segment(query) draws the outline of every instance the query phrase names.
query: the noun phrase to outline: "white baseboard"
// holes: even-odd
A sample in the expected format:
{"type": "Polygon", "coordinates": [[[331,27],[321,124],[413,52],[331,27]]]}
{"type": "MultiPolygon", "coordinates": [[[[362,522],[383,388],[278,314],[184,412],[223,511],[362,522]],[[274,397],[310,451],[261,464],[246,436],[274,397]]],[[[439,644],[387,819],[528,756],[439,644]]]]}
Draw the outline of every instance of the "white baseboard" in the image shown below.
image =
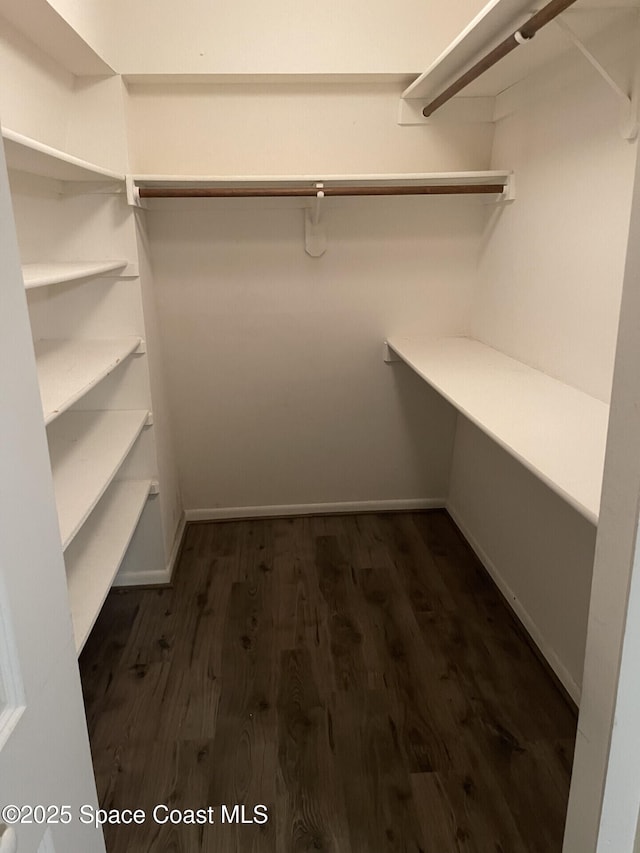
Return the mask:
{"type": "Polygon", "coordinates": [[[137,586],[157,586],[170,584],[172,579],[182,542],[186,526],[187,520],[183,512],[177,527],[172,548],[167,563],[166,568],[153,571],[129,573],[117,578],[117,583],[114,583],[114,588],[130,587],[137,586]]]}
{"type": "Polygon", "coordinates": [[[168,559],[166,571],[168,575],[167,583],[171,582],[176,566],[178,558],[179,557],[187,522],[186,514],[183,512],[177,527],[171,552],[168,559]]]}
{"type": "Polygon", "coordinates": [[[115,581],[112,588],[117,589],[132,587],[157,586],[166,585],[170,583],[171,576],[168,569],[161,570],[131,573],[124,574],[115,581]]]}
{"type": "Polygon", "coordinates": [[[544,639],[535,622],[505,581],[497,567],[489,557],[464,522],[456,507],[447,502],[447,510],[480,561],[498,587],[519,620],[539,650],[553,670],[575,703],[579,706],[581,693],[580,688],[557,656],[555,652],[544,639]]]}
{"type": "Polygon", "coordinates": [[[394,500],[366,501],[281,505],[191,509],[185,511],[186,521],[208,521],[229,520],[253,518],[284,517],[308,515],[343,514],[374,512],[403,511],[443,508],[447,505],[445,498],[421,498],[394,500]]]}

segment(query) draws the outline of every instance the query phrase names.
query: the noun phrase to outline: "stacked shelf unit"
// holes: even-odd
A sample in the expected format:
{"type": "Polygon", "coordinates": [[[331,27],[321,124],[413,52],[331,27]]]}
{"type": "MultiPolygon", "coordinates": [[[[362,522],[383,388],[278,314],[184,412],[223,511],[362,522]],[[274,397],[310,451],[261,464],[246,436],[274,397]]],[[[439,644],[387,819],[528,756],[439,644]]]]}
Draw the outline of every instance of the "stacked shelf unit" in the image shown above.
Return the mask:
{"type": "Polygon", "coordinates": [[[124,558],[151,493],[157,492],[153,437],[143,435],[153,431],[148,374],[144,360],[144,326],[137,275],[135,224],[124,194],[124,177],[6,129],[2,130],[11,181],[18,234],[23,258],[23,275],[32,326],[37,370],[47,436],[76,647],[80,653],[124,558]],[[128,225],[116,232],[108,229],[115,210],[128,225]],[[88,221],[92,223],[78,241],[73,235],[88,221]]]}

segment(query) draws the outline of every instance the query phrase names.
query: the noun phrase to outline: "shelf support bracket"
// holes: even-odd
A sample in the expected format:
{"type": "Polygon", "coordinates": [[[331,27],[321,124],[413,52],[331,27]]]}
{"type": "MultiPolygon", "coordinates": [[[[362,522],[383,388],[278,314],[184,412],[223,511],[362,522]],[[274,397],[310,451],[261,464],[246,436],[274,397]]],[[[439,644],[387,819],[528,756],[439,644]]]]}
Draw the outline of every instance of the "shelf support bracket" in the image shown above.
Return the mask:
{"type": "Polygon", "coordinates": [[[139,189],[136,185],[132,175],[126,175],[125,179],[126,185],[127,202],[129,206],[141,208],[145,207],[144,203],[140,197],[139,189]]]}
{"type": "Polygon", "coordinates": [[[305,250],[311,257],[321,257],[326,251],[327,245],[326,230],[320,218],[322,200],[324,196],[324,183],[316,183],[316,188],[317,192],[313,207],[305,209],[305,250]]]}
{"type": "Polygon", "coordinates": [[[383,342],[383,359],[385,363],[392,363],[401,361],[400,357],[396,353],[389,345],[387,341],[383,342]]]}
{"type": "MultiPolygon", "coordinates": [[[[622,137],[632,142],[637,138],[640,130],[640,112],[639,107],[640,95],[639,91],[640,85],[639,74],[640,60],[636,59],[635,77],[633,85],[633,91],[631,95],[625,92],[622,88],[581,40],[565,20],[560,16],[555,19],[557,25],[571,42],[583,55],[598,73],[620,101],[623,111],[621,126],[622,137]]],[[[640,17],[637,27],[640,34],[640,17]]]]}
{"type": "Polygon", "coordinates": [[[508,176],[504,186],[503,193],[497,198],[495,203],[513,202],[516,198],[516,192],[515,175],[512,171],[508,176]]]}

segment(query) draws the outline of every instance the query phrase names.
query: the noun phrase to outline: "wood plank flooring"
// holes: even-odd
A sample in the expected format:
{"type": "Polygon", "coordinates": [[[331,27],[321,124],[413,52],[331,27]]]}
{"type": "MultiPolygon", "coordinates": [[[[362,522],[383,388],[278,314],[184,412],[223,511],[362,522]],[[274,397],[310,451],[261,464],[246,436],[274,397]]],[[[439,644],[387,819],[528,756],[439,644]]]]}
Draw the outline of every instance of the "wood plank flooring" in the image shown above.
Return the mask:
{"type": "Polygon", "coordinates": [[[111,592],[80,661],[100,804],[105,808],[143,808],[148,816],[143,826],[106,826],[107,853],[465,853],[560,853],[576,724],[575,717],[522,636],[516,622],[446,512],[337,516],[190,525],[172,589],[111,592]],[[180,810],[215,807],[215,824],[158,825],[150,817],[157,803],[180,810]],[[268,823],[220,822],[222,805],[245,805],[245,821],[253,817],[256,805],[267,806],[268,823]]]}

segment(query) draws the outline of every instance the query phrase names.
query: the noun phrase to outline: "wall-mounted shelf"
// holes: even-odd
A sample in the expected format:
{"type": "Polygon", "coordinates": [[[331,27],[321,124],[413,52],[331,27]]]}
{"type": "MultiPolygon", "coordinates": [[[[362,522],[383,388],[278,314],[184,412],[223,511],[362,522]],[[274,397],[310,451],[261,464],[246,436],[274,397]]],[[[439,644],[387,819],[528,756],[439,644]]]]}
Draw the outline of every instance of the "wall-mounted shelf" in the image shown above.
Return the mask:
{"type": "Polygon", "coordinates": [[[109,75],[114,73],[113,69],[104,61],[54,8],[47,0],[2,0],[1,15],[43,51],[57,61],[61,66],[77,76],[109,75]]]}
{"type": "Polygon", "coordinates": [[[67,263],[60,263],[56,262],[23,264],[22,269],[24,283],[27,290],[46,286],[54,284],[96,277],[123,270],[127,265],[127,261],[121,260],[112,260],[108,261],[94,261],[67,263]]]}
{"type": "Polygon", "coordinates": [[[513,174],[506,171],[472,171],[449,173],[299,176],[185,176],[137,175],[127,176],[127,201],[134,206],[143,206],[149,201],[160,199],[204,199],[245,201],[252,198],[261,200],[277,198],[296,199],[305,210],[305,250],[311,257],[321,257],[327,249],[327,238],[321,216],[322,206],[327,198],[346,197],[441,195],[490,198],[495,201],[509,201],[514,199],[513,174]]]}
{"type": "Polygon", "coordinates": [[[466,338],[448,338],[440,339],[392,337],[387,342],[387,361],[401,359],[456,408],[590,521],[596,524],[598,519],[609,409],[605,403],[472,339],[466,338]]]}
{"type": "Polygon", "coordinates": [[[8,168],[66,182],[124,182],[124,175],[102,167],[3,127],[2,134],[8,168]]]}
{"type": "Polygon", "coordinates": [[[69,598],[77,653],[80,653],[93,626],[124,557],[145,505],[151,485],[151,481],[126,480],[113,482],[66,552],[65,557],[69,598]]]}
{"type": "Polygon", "coordinates": [[[45,424],[48,424],[93,388],[141,345],[142,341],[137,337],[102,340],[42,340],[35,343],[36,360],[45,424]]]}
{"type": "Polygon", "coordinates": [[[148,411],[76,411],[68,412],[51,425],[47,432],[58,516],[63,549],[67,548],[86,520],[115,476],[141,432],[148,418],[148,411]]]}
{"type": "MultiPolygon", "coordinates": [[[[445,91],[458,79],[531,18],[534,13],[546,5],[547,0],[531,3],[526,0],[491,0],[441,55],[403,92],[401,99],[400,122],[410,124],[426,121],[418,109],[410,106],[419,102],[425,107],[445,91]]],[[[460,91],[460,96],[442,107],[433,115],[441,118],[462,119],[465,112],[472,116],[477,112],[473,99],[496,97],[520,81],[545,67],[572,48],[566,33],[553,20],[537,35],[489,68],[460,91]],[[463,109],[456,109],[456,101],[462,105],[463,109]]],[[[568,22],[579,42],[588,44],[599,34],[615,26],[629,33],[637,26],[639,0],[578,0],[561,14],[557,22],[568,22]]]]}
{"type": "Polygon", "coordinates": [[[196,189],[200,188],[243,189],[274,187],[284,190],[288,188],[315,188],[316,183],[323,183],[327,189],[346,187],[387,187],[396,185],[437,187],[444,185],[461,186],[470,185],[499,184],[503,186],[509,181],[512,172],[499,170],[477,171],[420,173],[393,173],[313,175],[246,175],[242,176],[190,175],[146,175],[140,174],[128,176],[127,181],[130,188],[170,188],[182,187],[196,189]]]}
{"type": "MultiPolygon", "coordinates": [[[[402,94],[402,98],[420,98],[426,101],[435,96],[453,82],[459,75],[504,38],[512,30],[529,17],[532,4],[529,0],[490,0],[469,24],[424,73],[419,76],[402,94]]],[[[496,94],[486,89],[473,91],[466,89],[465,95],[479,95],[496,94]]]]}

